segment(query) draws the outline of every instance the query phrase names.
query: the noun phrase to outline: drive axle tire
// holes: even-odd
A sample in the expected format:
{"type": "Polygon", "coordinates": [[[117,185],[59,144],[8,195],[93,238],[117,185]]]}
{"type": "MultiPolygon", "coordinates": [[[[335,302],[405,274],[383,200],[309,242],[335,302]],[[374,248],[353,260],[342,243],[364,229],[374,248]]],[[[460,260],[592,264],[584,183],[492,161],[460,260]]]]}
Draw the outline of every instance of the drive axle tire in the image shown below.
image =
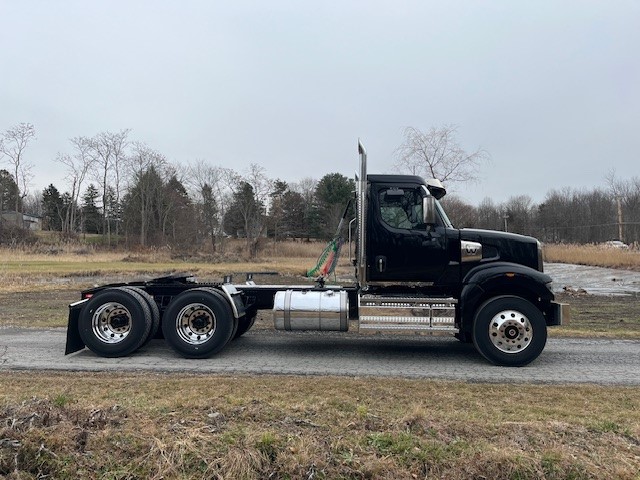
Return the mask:
{"type": "Polygon", "coordinates": [[[98,355],[105,357],[121,357],[131,354],[141,346],[148,338],[152,327],[152,316],[151,311],[144,298],[134,291],[126,288],[119,287],[104,290],[94,295],[87,303],[81,313],[79,321],[79,333],[82,340],[89,349],[98,355]]]}
{"type": "Polygon", "coordinates": [[[251,309],[252,310],[247,310],[244,316],[238,319],[238,328],[234,334],[233,339],[237,339],[243,335],[249,330],[251,329],[255,322],[257,314],[257,310],[251,309]]]}
{"type": "Polygon", "coordinates": [[[507,366],[524,366],[536,359],[544,349],[547,338],[547,331],[545,319],[541,311],[530,302],[521,297],[511,296],[499,296],[491,299],[482,304],[476,313],[473,328],[473,341],[476,348],[485,358],[496,365],[507,366]]]}
{"type": "Polygon", "coordinates": [[[206,358],[220,351],[232,337],[236,323],[230,306],[226,299],[214,289],[208,288],[194,288],[180,294],[173,299],[163,315],[162,328],[165,339],[175,351],[187,358],[206,358]]]}
{"type": "Polygon", "coordinates": [[[157,335],[160,325],[160,311],[158,306],[153,297],[143,289],[136,287],[121,287],[127,290],[132,291],[136,293],[142,297],[148,306],[151,312],[152,322],[151,329],[149,334],[147,338],[143,344],[146,344],[157,335]]]}

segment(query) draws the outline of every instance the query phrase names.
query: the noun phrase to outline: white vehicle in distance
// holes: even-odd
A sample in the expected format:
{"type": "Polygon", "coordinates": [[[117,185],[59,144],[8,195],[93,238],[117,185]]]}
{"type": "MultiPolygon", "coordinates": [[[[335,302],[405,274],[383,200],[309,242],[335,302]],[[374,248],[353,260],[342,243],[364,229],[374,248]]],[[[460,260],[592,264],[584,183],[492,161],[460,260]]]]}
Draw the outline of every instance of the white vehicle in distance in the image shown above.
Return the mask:
{"type": "Polygon", "coordinates": [[[610,248],[624,249],[628,249],[630,247],[629,246],[621,241],[617,240],[611,240],[604,243],[604,246],[610,248]]]}

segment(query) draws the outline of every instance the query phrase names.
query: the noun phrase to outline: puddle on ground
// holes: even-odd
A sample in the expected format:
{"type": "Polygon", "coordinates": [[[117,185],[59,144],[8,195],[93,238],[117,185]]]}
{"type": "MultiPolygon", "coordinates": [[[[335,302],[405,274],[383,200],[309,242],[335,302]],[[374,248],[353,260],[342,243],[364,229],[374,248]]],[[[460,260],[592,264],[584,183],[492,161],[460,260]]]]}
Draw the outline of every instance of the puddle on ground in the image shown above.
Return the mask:
{"type": "Polygon", "coordinates": [[[553,289],[557,292],[563,291],[565,287],[577,290],[584,289],[588,294],[599,295],[627,295],[640,296],[640,272],[625,270],[570,264],[546,263],[544,267],[546,273],[553,278],[553,289]]]}

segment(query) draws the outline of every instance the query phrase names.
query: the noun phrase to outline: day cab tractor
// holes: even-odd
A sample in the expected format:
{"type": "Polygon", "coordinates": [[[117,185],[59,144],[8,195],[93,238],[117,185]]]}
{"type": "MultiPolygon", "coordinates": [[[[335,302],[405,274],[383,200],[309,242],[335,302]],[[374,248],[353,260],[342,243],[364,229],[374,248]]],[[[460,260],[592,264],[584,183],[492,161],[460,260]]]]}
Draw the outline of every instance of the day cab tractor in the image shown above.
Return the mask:
{"type": "Polygon", "coordinates": [[[494,365],[523,366],[535,360],[545,348],[548,327],[568,321],[568,306],[554,301],[550,277],[544,273],[541,244],[535,238],[498,231],[454,228],[438,200],[447,193],[440,182],[411,175],[367,175],[367,154],[359,142],[360,169],[356,175],[355,216],[348,225],[349,254],[355,267],[355,280],[347,285],[327,285],[324,277],[302,285],[256,285],[252,280],[242,284],[232,284],[230,276],[220,283],[199,283],[189,276],[169,276],[146,281],[104,285],[83,291],[79,301],[70,305],[66,349],[67,354],[86,348],[103,357],[129,356],[152,338],[162,336],[178,354],[190,358],[211,357],[251,328],[259,310],[272,310],[275,329],[283,330],[348,331],[350,324],[361,332],[372,331],[448,332],[464,342],[473,342],[478,352],[494,365]]]}

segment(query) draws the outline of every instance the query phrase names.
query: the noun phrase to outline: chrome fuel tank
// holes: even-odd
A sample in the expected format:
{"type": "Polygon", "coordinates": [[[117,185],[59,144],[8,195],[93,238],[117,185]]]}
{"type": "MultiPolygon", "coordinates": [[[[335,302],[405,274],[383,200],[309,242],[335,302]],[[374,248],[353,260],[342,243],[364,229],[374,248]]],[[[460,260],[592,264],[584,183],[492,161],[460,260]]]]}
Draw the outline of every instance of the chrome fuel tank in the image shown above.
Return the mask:
{"type": "Polygon", "coordinates": [[[273,315],[275,328],[279,330],[304,330],[327,331],[348,331],[348,299],[347,292],[342,290],[305,290],[299,291],[287,290],[277,292],[274,299],[273,315]]]}

